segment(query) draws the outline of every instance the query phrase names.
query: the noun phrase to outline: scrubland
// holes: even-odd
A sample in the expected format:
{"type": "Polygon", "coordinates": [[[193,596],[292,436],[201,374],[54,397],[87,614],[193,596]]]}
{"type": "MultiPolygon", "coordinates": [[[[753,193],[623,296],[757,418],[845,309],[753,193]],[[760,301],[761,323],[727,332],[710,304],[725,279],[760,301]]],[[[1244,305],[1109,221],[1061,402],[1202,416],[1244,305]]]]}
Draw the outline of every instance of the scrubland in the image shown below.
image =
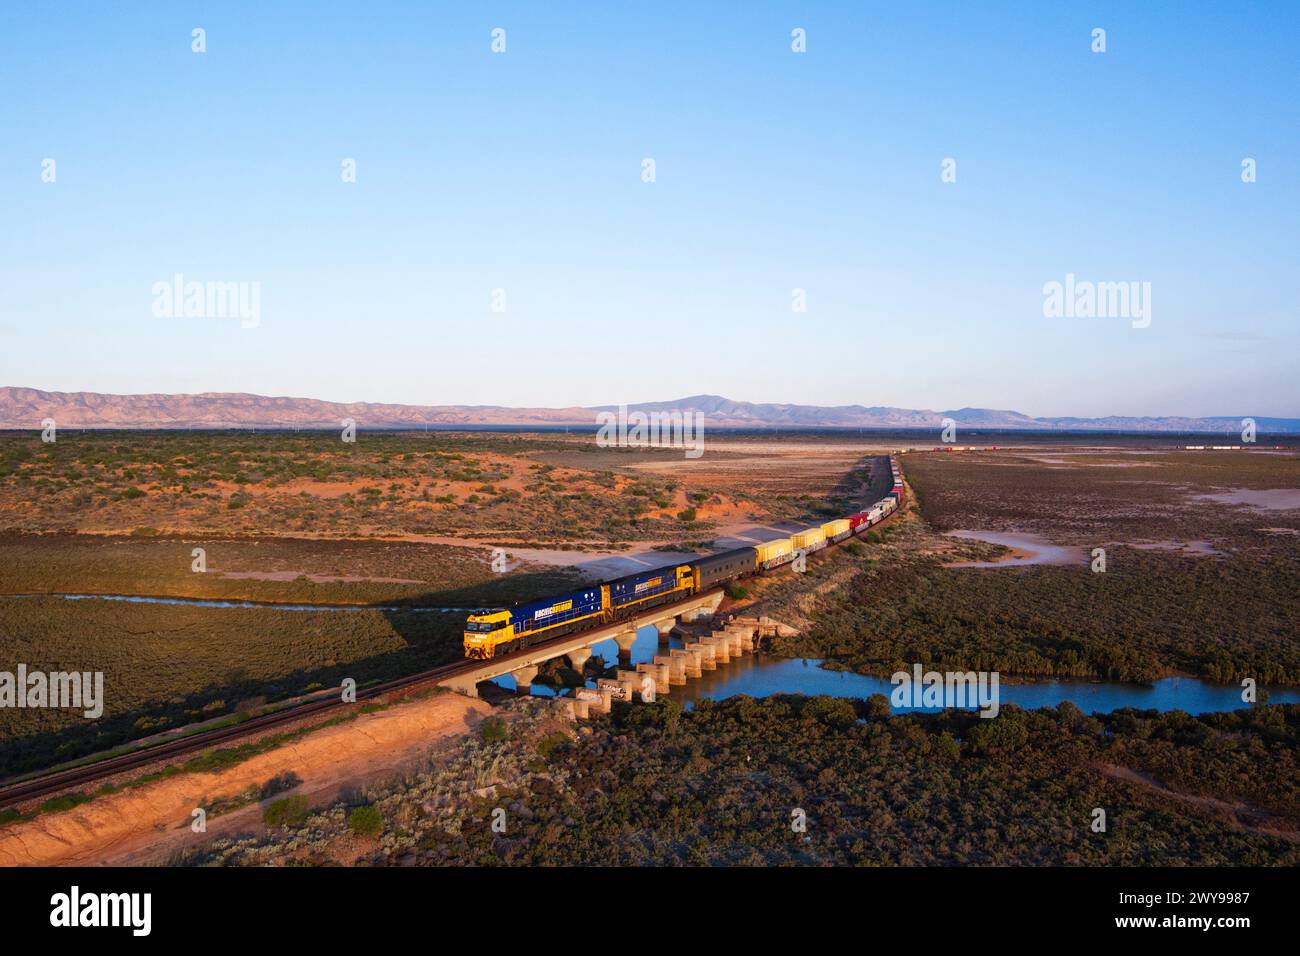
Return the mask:
{"type": "Polygon", "coordinates": [[[1272,707],[1204,717],[1124,711],[1099,718],[1086,717],[1070,704],[1030,712],[1011,707],[990,722],[965,714],[890,716],[887,700],[780,697],[760,701],[739,697],[684,712],[672,700],[623,708],[580,729],[558,726],[540,704],[521,702],[513,719],[491,724],[407,777],[316,806],[305,806],[290,824],[223,838],[171,862],[204,865],[316,865],[348,860],[352,865],[784,865],[1294,865],[1298,862],[1300,706],[1272,707]],[[359,836],[349,820],[360,805],[382,821],[376,835],[359,836]],[[1105,832],[1094,832],[1095,809],[1106,811],[1105,832]]]}
{"type": "Polygon", "coordinates": [[[1181,673],[1223,682],[1252,677],[1259,683],[1300,684],[1300,511],[1223,504],[1204,496],[1227,487],[1300,488],[1300,460],[1292,453],[1045,455],[1009,451],[985,454],[915,453],[902,457],[917,511],[837,569],[812,602],[806,586],[784,581],[768,589],[774,614],[790,609],[809,622],[803,634],[776,642],[778,653],[829,658],[836,665],[868,673],[887,674],[918,661],[941,669],[992,670],[1018,677],[1075,677],[1143,681],[1181,673]],[[1058,544],[1081,545],[1082,559],[1072,565],[968,570],[949,567],[957,558],[995,558],[1006,549],[941,534],[958,528],[1034,533],[1058,544]],[[1093,548],[1105,549],[1105,571],[1093,572],[1093,548]],[[1188,542],[1206,543],[1200,552],[1172,548],[1188,542]]]}

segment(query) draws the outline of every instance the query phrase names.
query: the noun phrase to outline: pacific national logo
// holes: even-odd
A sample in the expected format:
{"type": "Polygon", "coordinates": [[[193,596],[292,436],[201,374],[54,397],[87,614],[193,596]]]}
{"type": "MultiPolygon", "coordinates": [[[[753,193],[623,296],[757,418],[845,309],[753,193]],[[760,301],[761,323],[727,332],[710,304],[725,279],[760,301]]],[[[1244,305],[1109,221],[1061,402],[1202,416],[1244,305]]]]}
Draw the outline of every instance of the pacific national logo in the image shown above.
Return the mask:
{"type": "Polygon", "coordinates": [[[570,610],[572,607],[572,600],[557,603],[548,608],[540,610],[535,614],[537,618],[548,617],[557,613],[570,610]]]}
{"type": "Polygon", "coordinates": [[[72,885],[70,893],[57,893],[52,896],[50,922],[53,927],[131,927],[134,936],[149,936],[151,929],[151,893],[81,893],[78,886],[72,885]]]}

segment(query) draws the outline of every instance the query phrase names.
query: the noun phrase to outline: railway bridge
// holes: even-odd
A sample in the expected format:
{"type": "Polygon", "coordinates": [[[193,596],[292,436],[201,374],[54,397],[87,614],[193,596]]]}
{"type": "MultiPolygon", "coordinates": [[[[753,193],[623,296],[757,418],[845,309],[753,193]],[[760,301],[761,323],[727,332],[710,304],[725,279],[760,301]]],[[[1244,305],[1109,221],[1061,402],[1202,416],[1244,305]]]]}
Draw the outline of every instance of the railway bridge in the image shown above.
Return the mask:
{"type": "MultiPolygon", "coordinates": [[[[639,665],[638,672],[630,669],[630,653],[639,628],[652,625],[659,631],[661,642],[666,642],[669,633],[678,622],[710,621],[722,601],[723,591],[719,588],[683,600],[652,608],[616,623],[578,632],[498,658],[482,661],[439,682],[443,686],[477,698],[479,684],[508,674],[514,677],[519,694],[527,694],[541,664],[559,657],[565,657],[573,669],[581,673],[596,644],[613,639],[618,644],[620,662],[629,666],[619,674],[635,674],[636,691],[640,691],[644,674],[652,677],[660,693],[665,693],[670,683],[684,683],[688,660],[707,655],[702,650],[698,655],[680,651],[667,652],[653,663],[639,665]]],[[[618,684],[633,683],[633,677],[623,677],[618,684]]]]}

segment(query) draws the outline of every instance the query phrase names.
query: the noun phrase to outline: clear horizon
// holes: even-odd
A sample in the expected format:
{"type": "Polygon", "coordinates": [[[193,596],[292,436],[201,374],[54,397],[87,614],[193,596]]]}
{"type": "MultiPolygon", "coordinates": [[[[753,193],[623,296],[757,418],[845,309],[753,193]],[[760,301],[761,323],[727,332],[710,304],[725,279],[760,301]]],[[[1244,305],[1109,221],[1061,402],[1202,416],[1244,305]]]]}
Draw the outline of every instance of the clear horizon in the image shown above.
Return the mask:
{"type": "Polygon", "coordinates": [[[6,286],[0,383],[52,391],[122,394],[236,392],[348,402],[546,407],[634,404],[709,393],[752,403],[1014,410],[1034,417],[1300,416],[1295,367],[1300,348],[1300,186],[1297,179],[1300,16],[1279,4],[1189,10],[1185,4],[975,8],[933,3],[867,11],[849,3],[699,9],[685,4],[547,11],[509,3],[478,11],[379,3],[359,22],[354,5],[323,3],[308,15],[251,4],[102,7],[1,9],[0,200],[9,227],[0,238],[0,279],[6,286]],[[257,285],[258,321],[159,315],[172,279],[257,285]],[[1146,316],[1045,315],[1048,283],[1149,283],[1146,316]],[[791,51],[793,29],[806,30],[807,53],[791,51]],[[206,52],[192,53],[192,29],[205,29],[206,52]],[[493,28],[505,29],[506,52],[492,52],[493,28]],[[1093,29],[1105,29],[1106,52],[1091,51],[1093,29]],[[807,312],[792,311],[794,289],[806,290],[807,312]],[[355,160],[356,182],[343,182],[344,161],[355,160]],[[643,182],[644,159],[654,159],[655,182],[643,182]],[[951,157],[957,181],[941,179],[951,157]]]}

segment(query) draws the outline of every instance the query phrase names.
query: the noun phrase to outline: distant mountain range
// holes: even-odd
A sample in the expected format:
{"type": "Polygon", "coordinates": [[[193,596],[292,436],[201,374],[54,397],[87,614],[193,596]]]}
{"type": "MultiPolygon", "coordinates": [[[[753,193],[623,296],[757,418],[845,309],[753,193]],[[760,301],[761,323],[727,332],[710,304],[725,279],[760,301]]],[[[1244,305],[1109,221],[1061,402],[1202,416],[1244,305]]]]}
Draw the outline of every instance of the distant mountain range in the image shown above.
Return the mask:
{"type": "MultiPolygon", "coordinates": [[[[617,411],[618,406],[551,408],[513,408],[498,406],[425,406],[370,403],[339,403],[313,399],[230,393],[113,395],[89,392],[52,392],[20,387],[0,387],[0,428],[36,429],[48,417],[60,427],[113,428],[196,428],[275,427],[338,428],[344,419],[353,419],[359,427],[383,428],[506,425],[530,426],[595,425],[598,411],[617,411]]],[[[708,427],[741,428],[830,428],[939,429],[948,417],[964,429],[1240,433],[1244,416],[1188,417],[1109,416],[1100,418],[1064,417],[1038,418],[1008,410],[965,408],[939,411],[863,405],[823,406],[742,402],[711,395],[697,395],[673,401],[627,405],[628,411],[653,412],[689,411],[701,414],[708,427]]],[[[1254,416],[1260,433],[1300,433],[1300,419],[1254,416]]]]}

